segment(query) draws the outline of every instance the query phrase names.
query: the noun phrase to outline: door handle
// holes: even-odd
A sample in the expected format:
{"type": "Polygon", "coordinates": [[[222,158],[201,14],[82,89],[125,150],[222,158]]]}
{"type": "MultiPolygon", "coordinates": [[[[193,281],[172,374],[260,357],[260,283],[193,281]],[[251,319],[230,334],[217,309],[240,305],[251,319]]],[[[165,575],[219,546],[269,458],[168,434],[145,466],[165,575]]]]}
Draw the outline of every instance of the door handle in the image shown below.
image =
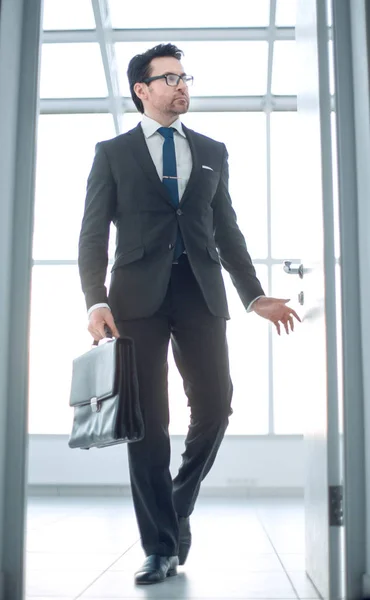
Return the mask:
{"type": "Polygon", "coordinates": [[[287,274],[298,275],[302,280],[303,278],[304,272],[304,268],[303,264],[300,264],[298,268],[292,267],[291,268],[292,262],[287,260],[288,261],[284,261],[284,270],[287,274]]]}

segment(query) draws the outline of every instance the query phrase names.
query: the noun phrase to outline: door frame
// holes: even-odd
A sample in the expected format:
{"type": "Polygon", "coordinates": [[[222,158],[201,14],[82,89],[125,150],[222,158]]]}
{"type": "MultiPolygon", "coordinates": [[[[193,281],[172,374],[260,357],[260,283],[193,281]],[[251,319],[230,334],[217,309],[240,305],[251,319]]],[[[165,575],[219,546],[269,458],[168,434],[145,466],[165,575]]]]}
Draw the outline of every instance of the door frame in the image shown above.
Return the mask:
{"type": "Polygon", "coordinates": [[[370,327],[368,311],[370,291],[363,284],[369,277],[369,264],[365,265],[364,244],[368,244],[368,239],[364,239],[365,227],[362,217],[366,210],[370,190],[369,173],[370,150],[369,127],[369,98],[368,81],[364,82],[362,54],[367,56],[366,39],[363,33],[364,0],[332,0],[335,88],[335,112],[337,136],[340,243],[343,351],[343,415],[344,487],[344,508],[346,571],[346,596],[348,600],[362,598],[364,593],[362,581],[366,568],[366,497],[365,484],[364,375],[369,369],[369,361],[363,369],[363,360],[370,357],[370,350],[364,327],[370,327]]]}
{"type": "Polygon", "coordinates": [[[37,116],[38,112],[38,85],[42,0],[0,0],[0,91],[0,182],[1,204],[0,235],[0,318],[2,337],[0,347],[0,599],[20,600],[24,597],[25,513],[26,506],[28,403],[28,360],[30,297],[30,286],[32,263],[32,244],[37,116]]]}

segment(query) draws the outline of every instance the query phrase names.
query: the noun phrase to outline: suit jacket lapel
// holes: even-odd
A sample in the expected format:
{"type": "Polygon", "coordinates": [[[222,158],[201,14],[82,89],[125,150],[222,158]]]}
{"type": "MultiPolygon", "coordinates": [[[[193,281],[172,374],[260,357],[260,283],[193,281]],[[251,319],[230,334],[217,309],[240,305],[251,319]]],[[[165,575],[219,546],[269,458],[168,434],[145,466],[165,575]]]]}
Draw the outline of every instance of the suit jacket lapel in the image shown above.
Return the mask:
{"type": "MultiPolygon", "coordinates": [[[[129,132],[130,136],[130,143],[133,155],[151,182],[166,201],[172,205],[171,197],[168,190],[159,177],[152,159],[150,155],[140,123],[134,129],[129,132]]],[[[188,141],[192,157],[192,168],[189,180],[180,202],[180,206],[184,203],[194,187],[200,171],[200,165],[198,157],[196,137],[193,132],[183,125],[183,130],[188,141]]]]}
{"type": "Polygon", "coordinates": [[[130,131],[130,143],[132,152],[136,159],[148,178],[165,200],[172,205],[171,197],[168,190],[158,176],[158,174],[148,149],[140,122],[135,129],[130,131]]]}
{"type": "Polygon", "coordinates": [[[188,129],[184,124],[182,124],[183,130],[186,136],[190,149],[192,157],[192,168],[189,180],[182,197],[180,203],[181,206],[186,200],[191,193],[194,187],[201,168],[198,156],[196,136],[195,136],[193,131],[188,129]]]}

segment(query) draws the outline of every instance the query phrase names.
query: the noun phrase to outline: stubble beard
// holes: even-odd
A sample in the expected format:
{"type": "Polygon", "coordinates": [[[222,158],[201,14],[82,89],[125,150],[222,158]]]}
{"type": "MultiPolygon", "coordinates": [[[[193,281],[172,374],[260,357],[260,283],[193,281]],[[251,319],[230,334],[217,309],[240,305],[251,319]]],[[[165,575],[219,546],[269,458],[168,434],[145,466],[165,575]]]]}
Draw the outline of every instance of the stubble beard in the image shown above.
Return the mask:
{"type": "Polygon", "coordinates": [[[189,108],[189,100],[185,98],[186,102],[182,103],[177,106],[175,105],[176,101],[173,101],[169,107],[168,107],[170,115],[176,116],[187,113],[189,108]]]}

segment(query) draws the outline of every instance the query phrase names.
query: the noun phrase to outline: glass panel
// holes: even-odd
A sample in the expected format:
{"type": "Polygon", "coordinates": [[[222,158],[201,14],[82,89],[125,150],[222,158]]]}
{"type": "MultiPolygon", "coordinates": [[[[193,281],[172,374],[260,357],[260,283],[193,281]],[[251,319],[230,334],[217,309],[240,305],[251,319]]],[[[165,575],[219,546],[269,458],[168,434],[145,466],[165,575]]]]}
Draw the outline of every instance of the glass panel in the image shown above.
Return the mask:
{"type": "MultiPolygon", "coordinates": [[[[194,76],[194,84],[190,89],[191,95],[196,96],[229,95],[260,95],[266,93],[266,76],[268,43],[263,41],[255,42],[244,41],[238,42],[219,41],[217,42],[172,42],[184,52],[182,63],[186,72],[194,76]]],[[[134,55],[144,52],[148,49],[155,46],[157,42],[144,42],[126,43],[116,43],[116,49],[121,92],[125,96],[130,96],[129,87],[126,74],[129,62],[134,55]]]]}
{"type": "Polygon", "coordinates": [[[91,0],[59,0],[44,0],[43,19],[43,30],[91,29],[95,29],[95,23],[91,0]]]}
{"type": "MultiPolygon", "coordinates": [[[[232,405],[234,412],[230,419],[230,424],[227,431],[228,434],[268,434],[268,374],[269,370],[268,347],[268,322],[253,313],[246,313],[239,297],[228,275],[225,273],[225,280],[228,297],[231,319],[228,323],[228,337],[230,361],[230,369],[234,387],[233,401],[232,405]]],[[[257,275],[263,287],[267,291],[267,267],[260,264],[256,266],[257,275]]]]}
{"type": "MultiPolygon", "coordinates": [[[[227,332],[229,348],[230,368],[234,389],[232,405],[234,412],[230,419],[230,423],[227,431],[227,435],[268,434],[268,323],[254,314],[247,314],[228,275],[225,272],[225,282],[228,296],[231,319],[228,323],[227,332]]],[[[186,433],[189,420],[189,410],[186,397],[183,390],[182,380],[176,368],[171,350],[169,354],[169,388],[171,421],[170,430],[171,434],[182,434],[186,433]]],[[[263,286],[267,287],[267,266],[257,265],[257,272],[263,286]]]]}
{"type": "Polygon", "coordinates": [[[296,43],[295,41],[276,41],[274,44],[273,67],[272,76],[272,93],[278,95],[297,95],[297,66],[296,43]]]}
{"type": "MultiPolygon", "coordinates": [[[[41,115],[39,119],[36,172],[36,191],[33,248],[33,259],[76,259],[78,239],[86,194],[86,182],[93,161],[95,144],[99,141],[115,136],[112,115],[105,114],[89,115],[41,115]]],[[[110,254],[114,251],[114,236],[112,236],[110,254]]]]}
{"type": "Polygon", "coordinates": [[[276,26],[282,27],[285,26],[296,26],[296,6],[297,0],[277,0],[276,17],[276,26]]]}
{"type": "Polygon", "coordinates": [[[69,398],[73,358],[89,350],[93,341],[87,329],[86,307],[80,284],[77,267],[73,266],[34,266],[32,279],[30,346],[30,392],[29,429],[30,433],[42,433],[65,434],[70,432],[74,410],[69,407],[69,398]]]}
{"type": "Polygon", "coordinates": [[[272,207],[272,258],[280,259],[300,258],[302,253],[302,241],[300,231],[300,209],[298,171],[299,164],[298,143],[298,118],[296,113],[281,113],[273,112],[271,116],[271,185],[272,207]]]}
{"type": "MultiPolygon", "coordinates": [[[[295,331],[288,336],[284,329],[280,337],[274,330],[273,337],[273,382],[275,434],[301,434],[304,430],[304,413],[300,395],[302,384],[302,370],[310,367],[303,364],[300,346],[304,332],[301,324],[295,321],[295,331]]],[[[298,314],[302,316],[301,307],[298,302],[298,294],[303,289],[301,280],[297,277],[286,275],[281,265],[272,267],[272,295],[275,297],[291,299],[290,304],[298,314]]],[[[312,353],[316,350],[312,348],[312,353]]]]}
{"type": "Polygon", "coordinates": [[[123,114],[122,125],[122,132],[124,133],[134,128],[141,120],[142,116],[139,112],[134,112],[136,113],[125,113],[123,114]]]}
{"type": "Polygon", "coordinates": [[[267,26],[269,22],[269,0],[242,0],[229,0],[226,11],[224,4],[216,4],[211,0],[204,0],[200,2],[196,0],[188,0],[185,11],[183,4],[177,4],[167,1],[161,3],[159,11],[158,5],[150,0],[145,0],[141,3],[128,5],[120,0],[109,0],[113,28],[165,28],[230,27],[244,27],[267,26]]]}
{"type": "Polygon", "coordinates": [[[107,87],[99,45],[94,43],[48,44],[42,44],[41,65],[40,98],[74,98],[107,97],[107,87]]]}

